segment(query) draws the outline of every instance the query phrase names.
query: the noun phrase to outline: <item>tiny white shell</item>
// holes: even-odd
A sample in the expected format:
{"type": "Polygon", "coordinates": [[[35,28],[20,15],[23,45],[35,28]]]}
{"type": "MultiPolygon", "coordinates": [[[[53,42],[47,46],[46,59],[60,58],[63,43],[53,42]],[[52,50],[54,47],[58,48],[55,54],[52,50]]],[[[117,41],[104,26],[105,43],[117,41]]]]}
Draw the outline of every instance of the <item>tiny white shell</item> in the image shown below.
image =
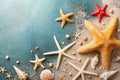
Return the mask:
{"type": "Polygon", "coordinates": [[[99,61],[97,54],[96,56],[91,59],[91,66],[94,70],[95,69],[99,61]]]}
{"type": "Polygon", "coordinates": [[[40,79],[43,80],[54,80],[54,75],[50,70],[46,69],[44,70],[40,73],[40,79]]]}
{"type": "Polygon", "coordinates": [[[106,71],[101,74],[100,77],[101,78],[104,80],[107,80],[116,73],[119,71],[117,70],[113,70],[115,71],[106,71]]]}

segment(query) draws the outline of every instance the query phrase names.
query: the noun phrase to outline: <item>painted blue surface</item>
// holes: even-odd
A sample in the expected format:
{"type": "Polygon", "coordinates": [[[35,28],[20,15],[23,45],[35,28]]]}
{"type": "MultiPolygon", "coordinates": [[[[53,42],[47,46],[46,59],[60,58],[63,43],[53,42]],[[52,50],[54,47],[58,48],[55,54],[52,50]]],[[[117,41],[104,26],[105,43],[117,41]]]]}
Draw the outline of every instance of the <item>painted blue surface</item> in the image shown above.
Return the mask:
{"type": "MultiPolygon", "coordinates": [[[[16,75],[12,66],[15,65],[16,60],[18,60],[22,63],[21,64],[16,66],[26,71],[31,74],[30,70],[31,71],[34,65],[30,64],[29,61],[30,60],[34,60],[34,54],[37,54],[40,58],[45,57],[41,54],[44,52],[50,51],[57,50],[57,48],[53,38],[53,35],[56,35],[60,43],[64,42],[67,44],[68,44],[73,41],[72,40],[68,40],[64,37],[66,33],[73,34],[73,30],[75,30],[75,24],[66,24],[64,28],[63,29],[60,27],[61,23],[59,22],[55,22],[55,19],[60,16],[59,11],[59,9],[63,9],[63,10],[65,13],[74,12],[74,13],[83,7],[85,8],[83,10],[87,12],[88,13],[87,15],[94,9],[93,4],[95,2],[100,2],[97,0],[98,1],[94,0],[0,0],[0,66],[5,66],[7,70],[8,71],[4,74],[0,73],[0,80],[6,80],[5,75],[7,72],[11,72],[13,75],[13,77],[16,75]],[[35,47],[37,46],[41,47],[39,51],[35,51],[35,47]],[[6,54],[10,56],[10,60],[6,60],[5,58],[6,54]],[[32,54],[30,54],[30,50],[34,50],[34,53],[32,54]],[[27,70],[25,67],[25,66],[29,67],[27,70]]],[[[46,65],[45,63],[51,62],[55,60],[56,60],[57,56],[44,56],[46,57],[46,61],[43,63],[46,65]]],[[[70,18],[74,20],[75,20],[74,16],[70,18]]],[[[38,75],[36,79],[33,80],[38,80],[39,76],[38,75]]],[[[39,68],[38,70],[40,71],[41,69],[39,68]]],[[[13,80],[13,78],[12,79],[10,80],[13,80]]]]}

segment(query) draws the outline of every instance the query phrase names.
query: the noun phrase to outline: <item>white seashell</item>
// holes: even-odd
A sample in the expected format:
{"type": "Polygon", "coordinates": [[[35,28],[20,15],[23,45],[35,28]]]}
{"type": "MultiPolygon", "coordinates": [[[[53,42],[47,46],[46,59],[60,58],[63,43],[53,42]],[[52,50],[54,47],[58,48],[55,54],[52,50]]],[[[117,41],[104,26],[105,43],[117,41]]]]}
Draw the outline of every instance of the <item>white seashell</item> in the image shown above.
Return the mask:
{"type": "Polygon", "coordinates": [[[28,74],[24,72],[15,66],[12,67],[15,69],[15,70],[19,79],[20,80],[27,80],[28,78],[28,74]]]}
{"type": "Polygon", "coordinates": [[[94,70],[95,69],[99,61],[97,54],[96,56],[91,59],[91,66],[94,70]]]}
{"type": "Polygon", "coordinates": [[[113,71],[106,71],[101,74],[100,77],[101,78],[104,80],[107,80],[116,73],[119,71],[117,70],[113,71]]]}
{"type": "Polygon", "coordinates": [[[54,75],[50,70],[47,69],[43,70],[40,74],[40,80],[54,80],[54,75]]]}

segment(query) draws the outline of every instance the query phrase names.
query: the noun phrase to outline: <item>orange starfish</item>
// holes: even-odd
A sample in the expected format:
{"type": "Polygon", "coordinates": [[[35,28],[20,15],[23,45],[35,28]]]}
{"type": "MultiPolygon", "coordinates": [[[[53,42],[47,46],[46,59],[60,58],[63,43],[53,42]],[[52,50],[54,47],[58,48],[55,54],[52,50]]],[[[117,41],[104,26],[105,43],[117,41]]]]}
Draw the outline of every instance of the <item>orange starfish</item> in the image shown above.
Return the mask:
{"type": "Polygon", "coordinates": [[[114,17],[109,23],[106,29],[102,30],[101,30],[95,26],[95,25],[90,22],[86,20],[84,22],[85,26],[89,31],[92,35],[93,36],[93,40],[89,43],[85,45],[78,49],[78,52],[82,54],[84,53],[88,53],[94,51],[99,51],[101,55],[102,61],[102,63],[105,69],[109,69],[110,65],[110,55],[111,51],[115,48],[120,48],[120,40],[119,40],[114,37],[114,33],[117,27],[118,23],[118,18],[116,17],[114,17]]]}
{"type": "Polygon", "coordinates": [[[67,21],[69,23],[75,22],[72,20],[68,18],[73,15],[73,13],[63,14],[65,13],[61,10],[63,9],[60,9],[60,13],[61,17],[57,18],[55,21],[62,21],[61,27],[63,28],[67,21]]]}

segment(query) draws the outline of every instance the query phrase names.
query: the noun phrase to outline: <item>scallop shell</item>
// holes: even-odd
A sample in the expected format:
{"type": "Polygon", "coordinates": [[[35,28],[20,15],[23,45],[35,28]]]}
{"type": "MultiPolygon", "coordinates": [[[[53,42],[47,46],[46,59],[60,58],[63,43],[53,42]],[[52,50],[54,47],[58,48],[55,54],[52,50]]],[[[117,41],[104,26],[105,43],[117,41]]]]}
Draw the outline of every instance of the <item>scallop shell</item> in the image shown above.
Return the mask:
{"type": "Polygon", "coordinates": [[[107,80],[116,73],[119,71],[117,70],[113,70],[115,71],[106,71],[101,74],[100,77],[101,78],[104,80],[107,80]]]}
{"type": "Polygon", "coordinates": [[[54,80],[54,75],[50,70],[46,69],[44,70],[40,73],[40,79],[43,80],[54,80]]]}
{"type": "Polygon", "coordinates": [[[15,70],[19,79],[20,80],[27,80],[28,78],[28,74],[24,72],[15,66],[12,67],[15,69],[15,70]]]}
{"type": "Polygon", "coordinates": [[[91,59],[91,66],[94,70],[95,69],[99,61],[97,54],[96,56],[91,59]]]}

